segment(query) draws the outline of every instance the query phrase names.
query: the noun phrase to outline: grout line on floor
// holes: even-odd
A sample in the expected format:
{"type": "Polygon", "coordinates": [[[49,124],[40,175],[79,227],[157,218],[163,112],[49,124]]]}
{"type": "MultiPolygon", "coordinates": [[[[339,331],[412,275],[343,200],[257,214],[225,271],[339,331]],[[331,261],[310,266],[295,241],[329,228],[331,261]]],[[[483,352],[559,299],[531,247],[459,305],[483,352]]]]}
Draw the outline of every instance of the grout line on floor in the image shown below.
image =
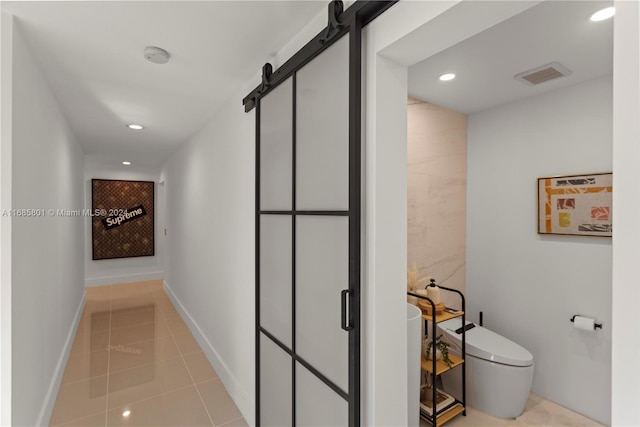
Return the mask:
{"type": "Polygon", "coordinates": [[[107,412],[116,410],[117,409],[126,407],[130,405],[139,404],[143,402],[157,398],[163,396],[192,387],[194,387],[194,384],[188,384],[190,385],[183,386],[175,389],[150,396],[137,400],[133,401],[129,401],[123,404],[117,405],[110,409],[107,409],[107,412]]]}
{"type": "MultiPolygon", "coordinates": [[[[215,427],[215,423],[213,421],[212,417],[206,404],[203,398],[192,374],[182,352],[173,334],[173,331],[170,330],[171,337],[175,344],[177,348],[183,363],[188,373],[194,387],[197,393],[211,423],[211,427],[215,427]]],[[[161,315],[166,323],[166,319],[164,319],[164,315],[161,310],[161,315]]],[[[195,341],[195,337],[191,334],[194,339],[195,341]]]]}
{"type": "Polygon", "coordinates": [[[193,377],[185,360],[184,361],[184,357],[181,353],[181,357],[186,368],[192,381],[194,387],[207,414],[211,423],[212,427],[216,426],[215,425],[213,421],[212,417],[207,406],[193,377]]]}
{"type": "MultiPolygon", "coordinates": [[[[149,366],[150,365],[155,365],[161,363],[165,363],[179,359],[178,358],[178,356],[172,358],[166,359],[160,361],[156,361],[133,366],[122,369],[111,371],[110,370],[110,374],[117,374],[115,373],[121,374],[121,373],[129,370],[133,370],[149,366]]],[[[165,338],[169,338],[167,337],[162,337],[165,338]]]]}
{"type": "MultiPolygon", "coordinates": [[[[52,425],[49,427],[58,427],[66,425],[77,421],[82,419],[92,417],[101,413],[103,412],[101,410],[100,412],[96,412],[88,415],[84,415],[81,417],[70,420],[68,420],[58,424],[52,425]]],[[[106,423],[106,411],[105,413],[105,425],[106,423]]]]}
{"type": "Polygon", "coordinates": [[[131,327],[135,327],[144,325],[148,325],[154,323],[155,321],[155,320],[153,321],[148,321],[121,326],[114,327],[114,329],[126,329],[131,327]]]}
{"type": "Polygon", "coordinates": [[[105,419],[104,421],[105,427],[108,427],[107,422],[107,413],[109,405],[109,379],[110,373],[111,351],[111,332],[112,310],[112,301],[113,301],[111,293],[111,288],[109,294],[110,298],[109,319],[109,335],[107,347],[107,371],[105,405],[105,419]]]}
{"type": "Polygon", "coordinates": [[[241,416],[237,418],[229,421],[224,424],[223,424],[219,427],[223,427],[228,426],[237,421],[241,420],[245,422],[246,424],[246,421],[243,416],[241,416]]]}
{"type": "Polygon", "coordinates": [[[60,387],[61,387],[74,384],[85,381],[93,380],[100,377],[107,376],[109,375],[106,372],[105,374],[92,376],[91,377],[83,378],[82,379],[64,383],[62,383],[60,387]]]}

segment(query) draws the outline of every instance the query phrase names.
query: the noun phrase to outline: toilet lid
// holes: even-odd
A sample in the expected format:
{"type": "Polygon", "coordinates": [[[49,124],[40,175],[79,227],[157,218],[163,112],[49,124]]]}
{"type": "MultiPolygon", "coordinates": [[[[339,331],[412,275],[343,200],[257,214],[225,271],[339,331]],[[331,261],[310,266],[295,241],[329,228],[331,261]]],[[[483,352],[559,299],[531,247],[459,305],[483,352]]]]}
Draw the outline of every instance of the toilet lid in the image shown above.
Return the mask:
{"type": "MultiPolygon", "coordinates": [[[[466,331],[466,339],[465,346],[466,354],[497,363],[514,366],[529,366],[533,364],[533,355],[527,350],[521,346],[498,334],[485,328],[476,325],[473,328],[466,331]]],[[[445,331],[450,341],[461,347],[461,338],[462,334],[457,334],[456,330],[460,328],[462,324],[462,318],[456,318],[438,323],[438,327],[445,331]]],[[[466,321],[466,325],[473,322],[466,321]]]]}

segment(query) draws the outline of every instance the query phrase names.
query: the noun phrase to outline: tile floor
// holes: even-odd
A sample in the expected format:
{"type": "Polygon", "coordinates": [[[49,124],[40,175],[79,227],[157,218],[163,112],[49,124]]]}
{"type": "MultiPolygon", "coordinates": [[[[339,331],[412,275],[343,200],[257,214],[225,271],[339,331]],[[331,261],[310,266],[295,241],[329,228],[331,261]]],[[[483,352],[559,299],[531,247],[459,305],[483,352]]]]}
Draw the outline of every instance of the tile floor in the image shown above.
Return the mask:
{"type": "MultiPolygon", "coordinates": [[[[205,356],[163,289],[161,280],[88,288],[85,306],[50,422],[50,426],[182,426],[217,426],[238,427],[247,425],[205,356]]],[[[516,419],[502,420],[469,408],[466,417],[459,416],[445,425],[451,427],[596,426],[600,424],[531,393],[523,414],[516,419]]],[[[421,421],[421,427],[430,426],[425,421],[421,421]]]]}
{"type": "Polygon", "coordinates": [[[202,351],[162,288],[162,280],[88,288],[86,303],[50,421],[50,426],[219,426],[238,427],[247,425],[202,351]]]}
{"type": "MultiPolygon", "coordinates": [[[[444,425],[448,427],[554,427],[567,426],[580,427],[603,426],[601,424],[545,399],[531,392],[527,401],[523,414],[515,419],[502,419],[496,418],[471,408],[467,408],[467,417],[460,415],[444,425]]],[[[431,427],[431,424],[421,419],[420,427],[431,427]]]]}

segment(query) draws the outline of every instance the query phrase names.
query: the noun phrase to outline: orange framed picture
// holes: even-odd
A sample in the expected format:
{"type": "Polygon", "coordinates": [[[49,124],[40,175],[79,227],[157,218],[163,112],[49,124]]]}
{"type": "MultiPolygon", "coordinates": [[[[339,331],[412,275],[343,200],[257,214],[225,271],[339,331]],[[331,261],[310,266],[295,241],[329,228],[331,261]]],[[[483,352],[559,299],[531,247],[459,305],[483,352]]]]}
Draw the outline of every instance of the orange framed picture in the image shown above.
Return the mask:
{"type": "Polygon", "coordinates": [[[595,174],[559,176],[553,177],[538,178],[538,234],[546,234],[610,237],[612,236],[612,173],[597,173],[595,174]]]}

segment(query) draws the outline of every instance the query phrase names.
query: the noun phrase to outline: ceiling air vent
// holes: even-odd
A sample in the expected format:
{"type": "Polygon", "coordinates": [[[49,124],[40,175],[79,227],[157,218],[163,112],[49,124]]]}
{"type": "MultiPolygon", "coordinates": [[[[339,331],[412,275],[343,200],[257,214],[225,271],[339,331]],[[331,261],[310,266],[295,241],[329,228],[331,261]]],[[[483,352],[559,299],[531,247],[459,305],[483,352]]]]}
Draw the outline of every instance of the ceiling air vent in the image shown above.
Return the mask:
{"type": "Polygon", "coordinates": [[[533,86],[558,78],[566,76],[572,73],[569,69],[557,62],[553,62],[521,73],[515,75],[514,77],[528,85],[533,86]]]}

